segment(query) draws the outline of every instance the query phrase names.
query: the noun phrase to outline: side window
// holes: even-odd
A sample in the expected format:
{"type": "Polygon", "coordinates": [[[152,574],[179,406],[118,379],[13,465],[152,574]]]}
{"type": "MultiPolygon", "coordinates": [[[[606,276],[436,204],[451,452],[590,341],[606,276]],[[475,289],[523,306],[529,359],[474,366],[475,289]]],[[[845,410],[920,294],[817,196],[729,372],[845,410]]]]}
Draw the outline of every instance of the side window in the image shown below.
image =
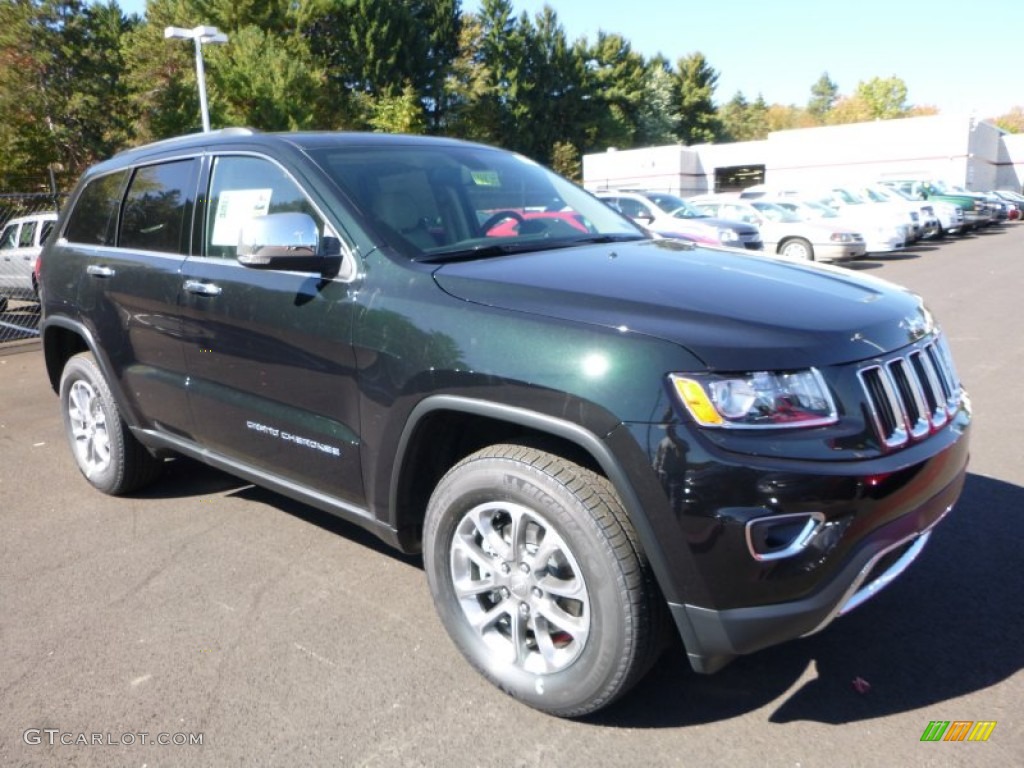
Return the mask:
{"type": "Polygon", "coordinates": [[[39,245],[44,245],[48,240],[54,228],[56,222],[53,220],[45,220],[42,224],[42,231],[39,238],[39,245]]]}
{"type": "Polygon", "coordinates": [[[18,224],[9,224],[0,235],[0,249],[10,249],[15,247],[17,240],[18,224]]]}
{"type": "Polygon", "coordinates": [[[623,214],[631,218],[650,218],[650,214],[642,204],[634,200],[626,198],[619,198],[617,201],[619,207],[623,214]]]}
{"type": "Polygon", "coordinates": [[[235,258],[241,227],[246,220],[253,217],[284,212],[299,212],[309,214],[316,222],[320,235],[324,235],[324,223],[302,190],[279,166],[263,158],[244,156],[223,156],[215,159],[211,177],[206,216],[203,255],[218,258],[235,258]]]}
{"type": "Polygon", "coordinates": [[[38,223],[37,221],[25,221],[22,225],[18,241],[18,247],[25,248],[34,246],[34,238],[38,223]]]}
{"type": "Polygon", "coordinates": [[[92,179],[86,186],[78,198],[74,209],[69,217],[64,236],[68,241],[92,245],[114,245],[117,216],[128,173],[123,171],[92,179]]]}
{"type": "Polygon", "coordinates": [[[124,201],[118,247],[172,253],[187,253],[194,201],[195,179],[198,162],[195,158],[138,168],[134,174],[124,201]]]}
{"type": "Polygon", "coordinates": [[[724,218],[741,221],[749,223],[753,223],[756,218],[749,209],[739,207],[732,205],[722,205],[719,209],[718,215],[724,218]]]}

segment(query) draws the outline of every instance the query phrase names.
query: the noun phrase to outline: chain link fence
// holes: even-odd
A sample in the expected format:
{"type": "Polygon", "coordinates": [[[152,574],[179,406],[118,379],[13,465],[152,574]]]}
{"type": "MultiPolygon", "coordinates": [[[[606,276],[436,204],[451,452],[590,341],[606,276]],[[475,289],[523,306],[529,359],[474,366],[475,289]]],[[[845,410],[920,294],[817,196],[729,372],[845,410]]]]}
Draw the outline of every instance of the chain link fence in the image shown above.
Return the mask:
{"type": "Polygon", "coordinates": [[[63,195],[42,194],[2,193],[0,197],[0,349],[17,342],[30,341],[39,337],[39,305],[35,274],[36,263],[42,244],[52,231],[59,207],[63,201],[63,195]]]}

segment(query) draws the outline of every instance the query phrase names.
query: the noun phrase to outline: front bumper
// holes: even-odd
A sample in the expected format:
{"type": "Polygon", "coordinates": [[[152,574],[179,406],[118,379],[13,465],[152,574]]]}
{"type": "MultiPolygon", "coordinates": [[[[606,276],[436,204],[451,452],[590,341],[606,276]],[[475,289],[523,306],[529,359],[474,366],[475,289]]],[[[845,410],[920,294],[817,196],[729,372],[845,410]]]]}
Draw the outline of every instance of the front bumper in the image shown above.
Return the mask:
{"type": "Polygon", "coordinates": [[[773,449],[746,456],[708,444],[703,435],[678,424],[658,430],[635,428],[634,435],[644,437],[669,508],[655,517],[660,529],[645,544],[694,670],[713,673],[733,658],[818,631],[889,584],[923,549],[928,534],[954,505],[963,487],[969,458],[970,404],[965,393],[946,426],[903,447],[839,461],[772,458],[773,449]]]}
{"type": "Polygon", "coordinates": [[[737,656],[751,653],[793,639],[821,631],[834,619],[860,606],[895,580],[922,552],[932,530],[952,508],[962,489],[966,472],[962,470],[950,484],[911,513],[874,531],[832,579],[811,596],[781,604],[717,610],[686,604],[670,604],[670,610],[684,640],[691,666],[699,673],[713,673],[737,656]]]}

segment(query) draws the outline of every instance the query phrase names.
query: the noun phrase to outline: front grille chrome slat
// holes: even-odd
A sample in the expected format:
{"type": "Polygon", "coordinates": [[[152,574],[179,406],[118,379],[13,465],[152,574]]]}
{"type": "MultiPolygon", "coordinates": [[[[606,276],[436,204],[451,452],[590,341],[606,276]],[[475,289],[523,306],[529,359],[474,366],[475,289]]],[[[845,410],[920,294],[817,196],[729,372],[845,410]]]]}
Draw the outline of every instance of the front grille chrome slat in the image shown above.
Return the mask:
{"type": "Polygon", "coordinates": [[[894,449],[924,438],[947,423],[952,417],[958,406],[961,394],[959,383],[948,348],[943,338],[932,338],[908,352],[862,368],[858,373],[866,399],[868,412],[878,435],[887,448],[894,449]]]}

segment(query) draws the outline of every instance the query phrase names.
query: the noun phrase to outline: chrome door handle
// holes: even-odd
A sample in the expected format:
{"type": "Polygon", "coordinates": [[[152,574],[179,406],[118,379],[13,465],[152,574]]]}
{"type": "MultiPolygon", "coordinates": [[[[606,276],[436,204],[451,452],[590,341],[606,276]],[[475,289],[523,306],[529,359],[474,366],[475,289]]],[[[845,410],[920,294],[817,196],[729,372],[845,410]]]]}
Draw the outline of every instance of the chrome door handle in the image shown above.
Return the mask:
{"type": "Polygon", "coordinates": [[[197,280],[190,279],[185,281],[184,286],[184,290],[191,293],[204,296],[216,296],[220,294],[222,290],[218,285],[197,280]]]}
{"type": "Polygon", "coordinates": [[[105,278],[115,276],[115,270],[107,266],[95,265],[89,265],[86,270],[88,275],[105,278]]]}

